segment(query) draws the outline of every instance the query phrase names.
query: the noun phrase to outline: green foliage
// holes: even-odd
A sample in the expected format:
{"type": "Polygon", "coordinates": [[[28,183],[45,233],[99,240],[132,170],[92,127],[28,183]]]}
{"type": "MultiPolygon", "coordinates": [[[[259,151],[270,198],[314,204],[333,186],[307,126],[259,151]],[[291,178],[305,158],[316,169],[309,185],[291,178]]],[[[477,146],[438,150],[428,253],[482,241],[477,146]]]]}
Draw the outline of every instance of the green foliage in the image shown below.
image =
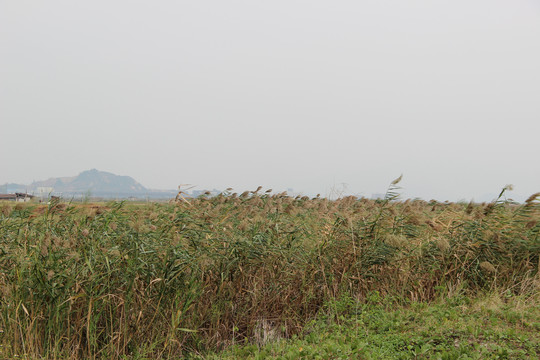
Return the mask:
{"type": "Polygon", "coordinates": [[[540,311],[536,300],[516,297],[506,303],[497,292],[467,300],[468,305],[451,305],[445,299],[440,299],[430,304],[424,303],[415,303],[409,306],[405,306],[390,302],[378,303],[382,299],[376,294],[371,294],[369,303],[355,304],[361,311],[350,312],[350,307],[342,308],[343,300],[339,300],[337,304],[327,304],[327,309],[337,309],[340,316],[338,321],[329,321],[326,313],[308,325],[302,333],[287,340],[277,341],[260,348],[250,345],[239,345],[219,354],[202,356],[207,359],[235,359],[239,358],[252,359],[275,358],[306,359],[491,359],[536,359],[540,354],[540,337],[538,333],[538,323],[540,319],[540,311]]]}

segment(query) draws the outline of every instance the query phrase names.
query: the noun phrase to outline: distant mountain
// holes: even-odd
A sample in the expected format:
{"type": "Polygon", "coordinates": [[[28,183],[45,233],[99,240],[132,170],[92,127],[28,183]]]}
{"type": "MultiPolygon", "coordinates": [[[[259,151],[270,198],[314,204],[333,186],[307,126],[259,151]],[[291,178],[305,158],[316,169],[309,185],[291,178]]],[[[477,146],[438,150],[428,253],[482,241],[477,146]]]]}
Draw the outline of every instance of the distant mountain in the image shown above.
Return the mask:
{"type": "Polygon", "coordinates": [[[53,194],[67,196],[76,195],[74,196],[87,195],[101,197],[117,197],[121,198],[132,197],[158,197],[163,196],[167,197],[171,195],[172,191],[151,190],[146,188],[129,176],[121,176],[106,172],[93,169],[81,172],[78,176],[68,177],[51,178],[43,181],[36,181],[25,187],[30,192],[38,193],[44,191],[53,194]]]}
{"type": "Polygon", "coordinates": [[[52,178],[41,181],[35,181],[29,185],[9,183],[4,184],[0,184],[0,193],[5,193],[26,192],[43,197],[51,195],[66,197],[78,198],[90,196],[90,197],[122,199],[132,198],[147,199],[170,199],[176,196],[178,190],[162,190],[148,189],[129,176],[121,176],[110,173],[93,169],[81,172],[78,176],[52,178]]]}
{"type": "Polygon", "coordinates": [[[148,189],[129,176],[121,176],[110,173],[94,169],[81,172],[78,176],[50,178],[42,181],[35,181],[29,185],[22,184],[8,183],[0,184],[0,194],[12,194],[18,192],[27,193],[38,196],[42,199],[52,195],[66,198],[79,199],[88,197],[92,198],[115,199],[144,199],[167,200],[174,199],[179,191],[170,189],[166,190],[148,189]]]}
{"type": "Polygon", "coordinates": [[[47,180],[34,182],[27,187],[33,191],[39,191],[39,188],[52,188],[52,192],[64,194],[76,194],[89,193],[93,196],[127,196],[144,195],[150,191],[132,178],[128,176],[121,176],[111,173],[94,169],[85,171],[74,177],[51,178],[47,180]]]}

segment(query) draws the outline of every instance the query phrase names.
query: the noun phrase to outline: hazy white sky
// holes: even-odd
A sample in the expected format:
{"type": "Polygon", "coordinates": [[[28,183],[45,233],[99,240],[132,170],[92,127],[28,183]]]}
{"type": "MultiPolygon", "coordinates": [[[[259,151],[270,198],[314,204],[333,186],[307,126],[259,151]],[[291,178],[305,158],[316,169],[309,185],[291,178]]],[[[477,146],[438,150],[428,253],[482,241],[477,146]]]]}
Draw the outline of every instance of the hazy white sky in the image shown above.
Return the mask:
{"type": "Polygon", "coordinates": [[[175,188],[182,183],[196,184],[200,188],[253,189],[259,185],[279,190],[289,188],[309,194],[326,193],[345,184],[348,193],[366,195],[384,192],[389,182],[403,172],[405,195],[444,200],[469,199],[496,192],[507,183],[515,184],[515,193],[527,195],[540,190],[540,0],[408,0],[202,1],[16,1],[0,0],[0,182],[26,183],[51,177],[75,175],[90,168],[131,176],[149,188],[175,188]]]}

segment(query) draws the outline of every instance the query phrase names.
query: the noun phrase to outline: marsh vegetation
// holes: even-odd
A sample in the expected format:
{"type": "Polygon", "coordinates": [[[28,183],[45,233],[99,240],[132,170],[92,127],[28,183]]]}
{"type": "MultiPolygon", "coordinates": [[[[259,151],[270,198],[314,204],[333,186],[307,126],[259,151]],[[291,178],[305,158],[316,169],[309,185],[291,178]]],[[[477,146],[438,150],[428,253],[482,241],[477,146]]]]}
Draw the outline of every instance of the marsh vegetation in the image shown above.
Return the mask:
{"type": "MultiPolygon", "coordinates": [[[[297,197],[253,191],[238,195],[227,192],[215,197],[204,196],[160,204],[129,204],[121,202],[102,204],[0,204],[0,358],[155,358],[212,357],[218,352],[231,357],[297,356],[316,357],[317,346],[326,346],[320,335],[333,326],[338,350],[322,358],[369,358],[369,352],[349,352],[355,349],[367,349],[366,336],[379,333],[375,330],[399,325],[404,332],[411,323],[424,332],[421,340],[387,339],[406,354],[424,351],[423,356],[444,354],[446,342],[427,342],[428,335],[444,337],[435,321],[427,325],[424,309],[433,307],[454,317],[469,310],[457,306],[479,303],[479,299],[496,297],[498,304],[521,304],[523,316],[514,310],[508,326],[518,328],[513,333],[528,339],[521,347],[509,341],[507,354],[533,357],[540,352],[537,335],[540,321],[535,309],[538,301],[540,248],[540,194],[533,195],[522,205],[505,200],[505,188],[494,202],[481,204],[427,202],[420,200],[398,201],[398,182],[392,183],[384,199],[375,200],[346,197],[331,201],[324,198],[297,197]],[[288,353],[292,348],[310,353],[288,353]]],[[[472,331],[483,324],[483,320],[469,324],[472,331]]],[[[447,346],[459,348],[453,341],[447,346]]]]}

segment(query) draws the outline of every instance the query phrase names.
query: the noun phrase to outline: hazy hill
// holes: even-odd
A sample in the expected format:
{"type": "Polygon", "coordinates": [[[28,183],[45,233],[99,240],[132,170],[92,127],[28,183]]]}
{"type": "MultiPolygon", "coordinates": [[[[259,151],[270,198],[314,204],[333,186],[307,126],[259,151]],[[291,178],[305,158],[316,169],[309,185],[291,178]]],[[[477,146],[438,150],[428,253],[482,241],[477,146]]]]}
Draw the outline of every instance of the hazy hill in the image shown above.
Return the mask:
{"type": "Polygon", "coordinates": [[[41,187],[46,188],[53,188],[53,193],[70,194],[76,194],[89,193],[95,196],[139,196],[147,194],[151,191],[146,188],[131,177],[127,176],[121,176],[110,173],[93,169],[85,171],[74,177],[68,177],[52,178],[42,181],[37,181],[28,186],[29,190],[36,191],[41,187]]]}
{"type": "Polygon", "coordinates": [[[112,173],[91,169],[93,170],[82,171],[79,175],[71,177],[61,177],[51,178],[41,181],[35,181],[29,185],[10,183],[0,185],[0,193],[28,192],[28,193],[40,196],[57,195],[57,196],[78,198],[88,196],[92,197],[121,199],[134,198],[170,199],[176,196],[178,190],[162,190],[148,189],[129,176],[120,176],[112,173]]]}

